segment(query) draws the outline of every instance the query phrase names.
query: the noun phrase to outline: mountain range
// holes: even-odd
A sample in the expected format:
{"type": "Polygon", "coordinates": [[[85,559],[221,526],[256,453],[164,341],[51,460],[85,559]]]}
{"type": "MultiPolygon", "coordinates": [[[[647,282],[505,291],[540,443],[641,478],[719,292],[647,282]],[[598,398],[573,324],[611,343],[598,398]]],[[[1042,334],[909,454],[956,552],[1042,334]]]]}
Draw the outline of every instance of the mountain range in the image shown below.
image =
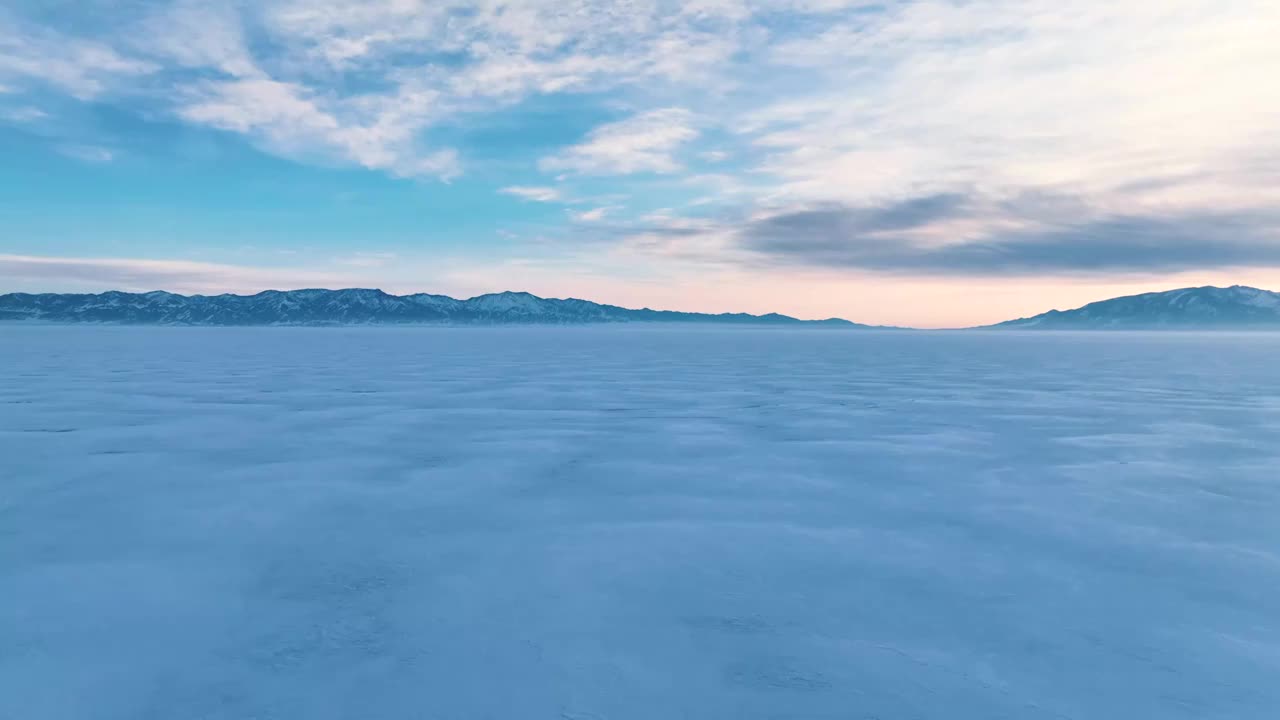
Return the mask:
{"type": "Polygon", "coordinates": [[[0,294],[0,320],[24,320],[61,323],[72,322],[116,324],[247,326],[256,325],[297,325],[446,324],[450,325],[644,323],[702,323],[783,326],[864,327],[841,319],[806,321],[779,314],[753,315],[741,313],[710,314],[625,308],[576,299],[546,299],[522,292],[502,292],[460,300],[441,295],[421,294],[398,296],[372,289],[268,291],[252,295],[185,296],[161,291],[138,294],[112,291],[99,294],[0,294]]]}
{"type": "MultiPolygon", "coordinates": [[[[0,295],[0,320],[69,323],[241,326],[246,325],[298,325],[303,326],[397,324],[498,325],[528,324],[681,323],[850,328],[872,327],[837,318],[809,321],[774,313],[759,315],[740,313],[713,314],[626,308],[576,299],[546,299],[522,292],[502,292],[460,300],[443,295],[421,294],[398,296],[371,289],[268,291],[252,295],[187,296],[158,291],[145,293],[107,292],[96,294],[36,294],[16,293],[0,295]]],[[[1109,299],[1066,311],[1055,310],[982,328],[1004,330],[1208,329],[1280,329],[1280,293],[1240,286],[1188,288],[1109,299]]]]}

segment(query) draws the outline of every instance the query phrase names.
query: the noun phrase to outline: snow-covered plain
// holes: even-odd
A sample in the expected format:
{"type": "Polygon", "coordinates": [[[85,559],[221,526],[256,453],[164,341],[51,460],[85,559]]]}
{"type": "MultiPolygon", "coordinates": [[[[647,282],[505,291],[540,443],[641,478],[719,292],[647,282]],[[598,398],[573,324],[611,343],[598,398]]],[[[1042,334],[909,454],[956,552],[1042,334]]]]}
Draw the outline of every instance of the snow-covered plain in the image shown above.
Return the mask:
{"type": "Polygon", "coordinates": [[[1280,335],[905,333],[693,328],[279,329],[45,327],[0,325],[0,719],[451,719],[896,718],[1248,719],[1280,716],[1280,335]]]}

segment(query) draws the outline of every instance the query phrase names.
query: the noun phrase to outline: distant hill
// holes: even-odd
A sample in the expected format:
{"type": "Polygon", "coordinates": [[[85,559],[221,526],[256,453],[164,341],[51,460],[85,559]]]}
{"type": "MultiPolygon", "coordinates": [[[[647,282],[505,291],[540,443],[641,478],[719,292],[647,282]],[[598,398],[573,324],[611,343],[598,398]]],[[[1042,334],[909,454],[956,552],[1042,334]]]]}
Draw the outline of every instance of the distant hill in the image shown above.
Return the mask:
{"type": "Polygon", "coordinates": [[[682,323],[859,328],[869,327],[840,319],[806,321],[778,314],[754,315],[739,313],[712,314],[630,309],[575,299],[548,299],[521,292],[504,292],[460,300],[440,295],[420,294],[397,296],[373,289],[268,291],[252,295],[185,296],[166,292],[79,294],[0,294],[0,320],[110,324],[247,326],[258,325],[325,325],[450,324],[476,325],[495,324],[682,323]]]}
{"type": "Polygon", "coordinates": [[[1161,329],[1280,329],[1280,293],[1242,286],[1223,288],[1207,286],[1141,294],[1095,302],[1076,309],[1063,311],[1055,310],[1032,317],[1008,321],[988,327],[994,328],[1056,330],[1161,329]]]}

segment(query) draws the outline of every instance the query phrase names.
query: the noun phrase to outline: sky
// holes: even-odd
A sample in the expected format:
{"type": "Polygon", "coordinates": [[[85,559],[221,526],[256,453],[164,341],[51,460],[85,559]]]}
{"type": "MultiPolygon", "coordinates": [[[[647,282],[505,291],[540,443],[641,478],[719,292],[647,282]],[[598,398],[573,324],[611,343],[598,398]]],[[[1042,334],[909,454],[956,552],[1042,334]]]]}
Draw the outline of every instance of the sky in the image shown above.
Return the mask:
{"type": "Polygon", "coordinates": [[[917,0],[870,3],[845,0],[364,0],[4,0],[0,5],[0,292],[155,290],[205,294],[313,287],[377,287],[393,293],[432,292],[464,297],[507,289],[664,310],[764,312],[924,327],[955,327],[999,321],[1130,293],[1206,284],[1280,287],[1280,5],[1271,0],[917,0]]]}

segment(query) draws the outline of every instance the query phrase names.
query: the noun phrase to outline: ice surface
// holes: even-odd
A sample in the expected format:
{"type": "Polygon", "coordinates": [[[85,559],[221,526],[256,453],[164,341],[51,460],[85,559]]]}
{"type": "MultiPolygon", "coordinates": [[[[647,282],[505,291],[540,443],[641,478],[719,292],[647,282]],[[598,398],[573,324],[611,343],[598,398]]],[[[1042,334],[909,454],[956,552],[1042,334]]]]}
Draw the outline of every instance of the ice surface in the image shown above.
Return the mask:
{"type": "Polygon", "coordinates": [[[905,333],[680,328],[336,329],[218,329],[0,326],[0,717],[6,720],[326,718],[537,719],[879,718],[1276,719],[1280,707],[1280,335],[905,333]]]}

